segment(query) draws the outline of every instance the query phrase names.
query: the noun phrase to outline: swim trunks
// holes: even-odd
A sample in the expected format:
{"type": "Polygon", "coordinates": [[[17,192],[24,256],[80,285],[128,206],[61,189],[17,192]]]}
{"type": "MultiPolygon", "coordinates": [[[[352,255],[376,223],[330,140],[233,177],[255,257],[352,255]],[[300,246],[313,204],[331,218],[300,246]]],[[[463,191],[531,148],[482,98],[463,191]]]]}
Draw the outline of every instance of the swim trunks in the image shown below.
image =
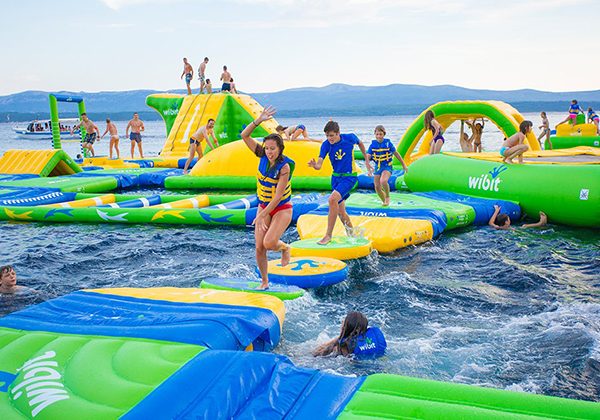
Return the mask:
{"type": "Polygon", "coordinates": [[[130,139],[131,141],[135,141],[138,143],[140,143],[142,140],[141,133],[137,133],[131,132],[130,135],[130,139]]]}
{"type": "Polygon", "coordinates": [[[119,140],[119,136],[117,135],[111,135],[111,139],[114,139],[119,140]]]}
{"type": "Polygon", "coordinates": [[[499,152],[502,157],[507,157],[503,154],[510,148],[508,147],[505,146],[501,147],[501,148],[499,152]]]}
{"type": "Polygon", "coordinates": [[[223,83],[222,86],[221,91],[230,91],[231,87],[230,83],[223,83]]]}
{"type": "Polygon", "coordinates": [[[391,166],[384,164],[376,165],[376,167],[377,168],[374,172],[374,175],[379,176],[384,172],[382,171],[387,171],[391,174],[393,170],[391,166]]]}
{"type": "Polygon", "coordinates": [[[359,179],[355,176],[348,174],[350,176],[340,176],[334,174],[331,179],[332,191],[337,191],[341,196],[341,200],[338,201],[338,204],[344,201],[349,197],[352,190],[357,184],[359,179]]]}
{"type": "Polygon", "coordinates": [[[191,82],[192,78],[192,74],[191,73],[187,73],[185,75],[185,79],[187,85],[188,83],[188,86],[191,82]]]}
{"type": "Polygon", "coordinates": [[[578,114],[576,113],[570,113],[568,117],[570,119],[576,119],[578,114]]]}
{"type": "MultiPolygon", "coordinates": [[[[279,212],[284,210],[291,209],[293,208],[292,203],[288,202],[282,204],[280,204],[268,214],[272,217],[273,217],[279,212]]],[[[267,204],[261,203],[259,205],[261,209],[267,208],[267,204]]]]}
{"type": "Polygon", "coordinates": [[[83,143],[87,143],[92,144],[94,143],[97,137],[97,133],[95,132],[91,133],[87,133],[83,141],[83,143]]]}
{"type": "Polygon", "coordinates": [[[199,80],[204,83],[205,81],[205,76],[204,74],[200,74],[199,76],[199,80]]]}
{"type": "Polygon", "coordinates": [[[191,145],[195,144],[200,145],[201,141],[202,140],[197,140],[191,137],[189,140],[190,145],[191,145]]]}

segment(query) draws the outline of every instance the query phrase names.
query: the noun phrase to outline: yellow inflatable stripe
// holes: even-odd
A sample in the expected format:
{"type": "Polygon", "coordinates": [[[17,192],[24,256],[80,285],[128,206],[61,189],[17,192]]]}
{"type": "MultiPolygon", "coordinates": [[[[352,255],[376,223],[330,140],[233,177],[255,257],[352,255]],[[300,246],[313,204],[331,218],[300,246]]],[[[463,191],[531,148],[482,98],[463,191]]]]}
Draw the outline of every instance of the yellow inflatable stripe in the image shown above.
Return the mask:
{"type": "MultiPolygon", "coordinates": [[[[233,94],[231,96],[255,119],[260,115],[264,108],[256,101],[249,95],[233,94]]],[[[276,133],[276,127],[280,124],[273,118],[263,122],[261,125],[267,132],[272,133],[276,133]]]]}
{"type": "Polygon", "coordinates": [[[9,174],[21,174],[25,173],[36,174],[40,174],[47,164],[57,151],[58,150],[7,150],[0,159],[0,173],[9,174]]]}
{"type": "Polygon", "coordinates": [[[210,201],[208,195],[200,195],[195,197],[157,205],[151,206],[149,207],[154,208],[177,209],[203,208],[210,205],[210,201]]]}
{"type": "Polygon", "coordinates": [[[126,296],[136,298],[158,300],[187,303],[205,303],[264,308],[272,311],[278,317],[281,329],[285,318],[285,307],[282,301],[275,297],[264,294],[214,290],[210,289],[190,288],[164,287],[152,288],[126,288],[88,289],[83,291],[121,296],[126,296]]]}
{"type": "MultiPolygon", "coordinates": [[[[353,226],[364,229],[364,237],[370,240],[373,248],[382,253],[391,252],[401,248],[426,242],[433,238],[433,228],[430,222],[425,220],[364,216],[350,216],[353,226]]],[[[301,239],[322,237],[326,231],[327,223],[327,215],[318,215],[304,214],[298,219],[297,229],[301,239]]],[[[337,219],[333,234],[335,236],[345,236],[345,230],[340,221],[337,219]]]]}
{"type": "Polygon", "coordinates": [[[43,206],[44,207],[56,207],[71,208],[92,207],[112,203],[114,203],[116,199],[114,194],[101,195],[101,196],[61,203],[43,206]]]}

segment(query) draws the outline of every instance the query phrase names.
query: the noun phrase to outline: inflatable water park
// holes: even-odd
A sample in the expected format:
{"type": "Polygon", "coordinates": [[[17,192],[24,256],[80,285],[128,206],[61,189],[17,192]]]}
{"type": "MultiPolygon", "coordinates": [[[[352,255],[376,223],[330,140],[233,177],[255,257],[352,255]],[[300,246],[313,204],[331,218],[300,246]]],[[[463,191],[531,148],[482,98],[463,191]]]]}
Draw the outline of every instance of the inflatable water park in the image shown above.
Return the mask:
{"type": "MultiPolygon", "coordinates": [[[[451,230],[457,237],[487,225],[498,207],[513,223],[545,213],[552,224],[593,231],[600,228],[600,149],[594,125],[582,122],[557,128],[552,150],[543,150],[533,134],[527,134],[523,164],[505,164],[498,152],[428,154],[433,134],[423,126],[427,111],[432,111],[444,130],[457,121],[484,118],[509,137],[517,133],[524,118],[512,105],[497,101],[456,101],[431,104],[415,119],[395,145],[408,170],[395,158],[390,182],[390,205],[383,205],[373,186],[373,180],[357,159],[352,164],[359,183],[344,205],[354,228],[351,233],[338,219],[329,244],[318,243],[327,229],[333,168],[327,159],[317,171],[307,164],[320,153],[320,142],[299,140],[285,142],[285,155],[296,162],[291,180],[292,221],[286,235],[292,236],[289,264],[277,259],[268,261],[269,288],[261,291],[258,272],[245,275],[199,276],[197,287],[94,287],[71,292],[0,317],[0,419],[131,418],[232,418],[453,419],[476,418],[515,419],[600,419],[600,403],[457,383],[375,371],[349,376],[298,365],[277,350],[286,337],[285,320],[308,295],[348,283],[356,264],[380,259],[406,248],[433,246],[435,240],[451,230]]],[[[165,140],[160,155],[141,159],[112,159],[88,156],[83,148],[80,160],[65,152],[57,103],[75,104],[80,115],[87,111],[82,97],[50,94],[51,148],[7,150],[0,158],[0,223],[24,227],[33,224],[53,226],[56,232],[74,223],[99,228],[104,224],[129,225],[128,229],[141,229],[146,225],[160,225],[161,229],[199,229],[209,235],[213,227],[229,227],[234,234],[252,229],[262,202],[256,193],[259,159],[242,140],[242,133],[252,124],[256,125],[252,137],[260,139],[277,132],[277,119],[254,123],[265,109],[253,97],[243,94],[217,93],[191,95],[151,94],[145,103],[165,120],[165,140]],[[190,135],[213,119],[218,148],[205,148],[202,158],[193,160],[189,174],[183,170],[189,155],[190,135]]],[[[384,354],[387,343],[381,335],[357,343],[366,361],[384,354]]],[[[369,363],[358,357],[355,363],[369,363]]]]}

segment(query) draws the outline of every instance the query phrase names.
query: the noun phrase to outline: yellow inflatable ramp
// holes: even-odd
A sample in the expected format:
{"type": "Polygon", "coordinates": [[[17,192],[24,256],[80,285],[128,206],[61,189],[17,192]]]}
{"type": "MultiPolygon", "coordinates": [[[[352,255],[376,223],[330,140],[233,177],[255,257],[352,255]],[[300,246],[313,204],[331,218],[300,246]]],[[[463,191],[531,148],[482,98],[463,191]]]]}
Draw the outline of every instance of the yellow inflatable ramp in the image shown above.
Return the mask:
{"type": "Polygon", "coordinates": [[[125,296],[143,299],[159,300],[175,302],[190,303],[203,303],[242,306],[255,307],[267,309],[273,312],[279,320],[282,327],[285,317],[285,307],[282,300],[266,294],[215,290],[211,289],[166,287],[150,288],[131,288],[125,287],[123,288],[89,289],[84,291],[114,295],[125,296]]]}
{"type": "Polygon", "coordinates": [[[78,173],[82,171],[70,156],[62,150],[18,150],[12,149],[5,152],[0,159],[0,174],[33,174],[42,177],[50,177],[78,173]]]}
{"type": "MultiPolygon", "coordinates": [[[[430,222],[425,220],[384,217],[360,216],[350,216],[353,226],[359,230],[365,238],[371,241],[373,248],[382,253],[392,252],[401,248],[426,242],[433,238],[433,228],[430,222]]],[[[327,225],[327,215],[304,214],[298,219],[297,228],[300,239],[319,238],[324,235],[327,225]]],[[[333,232],[333,236],[345,236],[345,230],[338,218],[333,232]]]]}
{"type": "Polygon", "coordinates": [[[156,205],[150,207],[154,208],[177,209],[184,209],[201,208],[206,207],[210,205],[210,198],[206,195],[199,195],[191,198],[174,201],[173,202],[156,205]]]}
{"type": "Polygon", "coordinates": [[[131,162],[126,162],[122,159],[110,159],[107,157],[98,157],[96,158],[87,158],[83,160],[82,166],[99,166],[105,168],[118,168],[116,169],[125,168],[139,168],[140,166],[139,164],[131,162]]]}
{"type": "Polygon", "coordinates": [[[85,207],[93,207],[113,203],[117,200],[114,194],[107,194],[100,196],[66,202],[43,206],[44,207],[80,208],[85,207]]]}

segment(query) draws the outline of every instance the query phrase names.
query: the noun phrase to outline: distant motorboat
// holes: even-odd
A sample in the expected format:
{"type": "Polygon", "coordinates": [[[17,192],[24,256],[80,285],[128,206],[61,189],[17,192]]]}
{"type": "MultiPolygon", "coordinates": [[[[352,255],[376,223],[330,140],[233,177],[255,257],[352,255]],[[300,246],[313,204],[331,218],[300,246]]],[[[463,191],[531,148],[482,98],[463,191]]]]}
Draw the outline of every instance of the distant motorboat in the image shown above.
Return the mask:
{"type": "MultiPolygon", "coordinates": [[[[13,127],[13,130],[17,136],[17,137],[27,139],[52,139],[51,120],[34,120],[24,125],[20,126],[18,125],[13,127]]],[[[78,129],[71,133],[71,129],[80,122],[78,118],[68,118],[66,119],[60,119],[59,122],[61,134],[61,139],[80,139],[80,130],[78,129]]]]}

